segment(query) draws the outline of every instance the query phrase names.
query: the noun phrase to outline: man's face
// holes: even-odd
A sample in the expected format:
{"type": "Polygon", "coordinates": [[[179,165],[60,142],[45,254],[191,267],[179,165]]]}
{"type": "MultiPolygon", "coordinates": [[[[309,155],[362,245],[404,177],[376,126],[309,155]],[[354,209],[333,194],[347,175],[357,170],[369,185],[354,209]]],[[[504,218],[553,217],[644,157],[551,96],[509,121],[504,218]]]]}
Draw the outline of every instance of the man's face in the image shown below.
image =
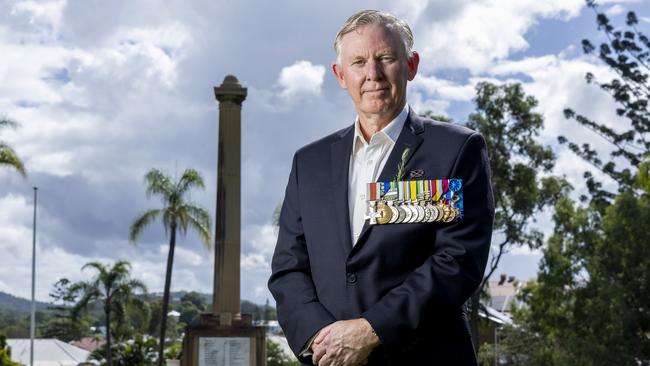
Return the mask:
{"type": "Polygon", "coordinates": [[[416,76],[419,57],[416,52],[411,59],[407,59],[403,43],[397,33],[383,25],[375,24],[370,24],[344,35],[341,39],[339,61],[331,67],[341,87],[347,90],[355,105],[358,114],[362,117],[395,117],[404,106],[407,82],[416,76]]]}

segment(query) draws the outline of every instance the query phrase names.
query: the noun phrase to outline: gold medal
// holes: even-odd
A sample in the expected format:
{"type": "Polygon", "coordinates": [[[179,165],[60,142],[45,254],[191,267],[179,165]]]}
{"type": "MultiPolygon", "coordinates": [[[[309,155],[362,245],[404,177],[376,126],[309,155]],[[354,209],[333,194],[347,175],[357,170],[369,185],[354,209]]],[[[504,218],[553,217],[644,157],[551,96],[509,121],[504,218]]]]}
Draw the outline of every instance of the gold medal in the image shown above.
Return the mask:
{"type": "Polygon", "coordinates": [[[446,219],[445,222],[448,223],[453,221],[456,217],[456,210],[450,206],[445,206],[448,207],[449,207],[450,214],[449,215],[446,219]]]}
{"type": "Polygon", "coordinates": [[[382,201],[377,204],[376,211],[377,213],[376,218],[377,224],[384,225],[382,224],[387,224],[391,219],[392,215],[392,211],[388,205],[384,202],[382,201]]]}
{"type": "Polygon", "coordinates": [[[443,211],[443,216],[441,220],[443,222],[449,222],[447,221],[452,212],[452,210],[448,205],[444,204],[442,205],[443,211]]]}
{"type": "Polygon", "coordinates": [[[445,211],[444,209],[445,205],[440,201],[438,201],[435,206],[438,212],[438,214],[435,221],[438,222],[444,221],[443,220],[445,215],[445,211]]]}

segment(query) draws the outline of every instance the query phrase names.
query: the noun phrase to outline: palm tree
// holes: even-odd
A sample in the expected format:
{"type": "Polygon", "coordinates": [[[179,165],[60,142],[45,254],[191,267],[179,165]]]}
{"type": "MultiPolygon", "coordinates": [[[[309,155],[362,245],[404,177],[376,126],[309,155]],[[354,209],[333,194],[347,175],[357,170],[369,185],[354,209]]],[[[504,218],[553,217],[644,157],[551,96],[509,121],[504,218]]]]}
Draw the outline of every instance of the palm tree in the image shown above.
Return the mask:
{"type": "MultiPolygon", "coordinates": [[[[5,165],[15,168],[24,178],[26,175],[26,171],[23,163],[9,144],[1,140],[0,141],[0,165],[5,165]]],[[[0,118],[0,129],[7,127],[15,128],[19,125],[17,123],[9,119],[5,118],[0,118]]]]}
{"type": "Polygon", "coordinates": [[[111,337],[111,322],[114,321],[111,316],[116,313],[119,315],[125,313],[125,309],[128,304],[138,300],[134,295],[136,289],[146,293],[146,286],[140,281],[130,277],[130,273],[131,266],[129,262],[121,260],[116,262],[110,268],[98,262],[91,262],[84,265],[82,269],[90,268],[96,270],[97,274],[91,281],[86,281],[77,283],[71,286],[72,291],[78,291],[82,294],[81,298],[74,308],[74,313],[78,314],[82,309],[86,309],[96,303],[102,303],[105,317],[106,337],[106,345],[107,365],[112,366],[111,337]]]}
{"type": "Polygon", "coordinates": [[[161,216],[165,231],[169,236],[169,251],[167,261],[166,273],[162,305],[162,315],[159,344],[159,352],[158,365],[162,366],[164,355],[166,323],[167,319],[170,287],[177,230],[180,230],[181,234],[185,235],[189,226],[196,231],[208,249],[211,242],[211,220],[208,211],[192,202],[186,201],[185,196],[191,188],[205,188],[203,178],[196,170],[188,168],[183,173],[177,183],[157,169],[151,169],[145,176],[146,190],[147,196],[156,195],[162,199],[163,207],[149,210],[136,218],[130,229],[130,241],[135,242],[146,226],[147,226],[161,216]]]}

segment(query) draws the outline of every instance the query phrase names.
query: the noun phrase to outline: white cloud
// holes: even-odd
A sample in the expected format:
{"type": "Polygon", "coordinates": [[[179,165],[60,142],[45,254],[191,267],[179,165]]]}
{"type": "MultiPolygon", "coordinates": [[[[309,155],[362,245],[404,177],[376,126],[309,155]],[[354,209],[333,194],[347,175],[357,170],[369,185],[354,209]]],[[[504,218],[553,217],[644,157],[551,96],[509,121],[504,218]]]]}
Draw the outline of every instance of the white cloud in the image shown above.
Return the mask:
{"type": "Polygon", "coordinates": [[[21,1],[16,3],[13,7],[11,12],[12,14],[25,13],[29,16],[29,23],[32,24],[44,23],[55,28],[60,24],[62,17],[62,13],[66,5],[66,0],[57,0],[55,1],[42,1],[38,2],[34,1],[21,1]]]}
{"type": "Polygon", "coordinates": [[[16,1],[8,12],[16,20],[29,28],[30,32],[23,32],[19,29],[13,36],[22,37],[26,37],[29,39],[47,40],[56,38],[59,34],[59,29],[62,21],[65,8],[67,4],[67,0],[41,1],[33,1],[29,0],[25,1],[16,1]]]}
{"type": "Polygon", "coordinates": [[[256,235],[251,239],[251,243],[253,248],[258,252],[266,256],[270,256],[273,252],[277,240],[278,232],[277,228],[270,224],[266,224],[257,227],[256,235]]]}
{"type": "Polygon", "coordinates": [[[612,6],[605,10],[605,14],[609,16],[615,16],[620,14],[624,12],[626,10],[625,9],[622,5],[618,4],[616,4],[612,6]]]}
{"type": "Polygon", "coordinates": [[[425,69],[466,68],[475,73],[483,72],[495,62],[505,59],[514,52],[525,50],[530,46],[523,35],[542,18],[550,18],[568,20],[577,16],[585,2],[581,0],[557,0],[540,2],[533,0],[510,0],[497,2],[491,1],[468,2],[451,17],[432,23],[418,20],[416,27],[416,47],[428,62],[422,65],[425,69]]]}
{"type": "Polygon", "coordinates": [[[563,135],[579,145],[587,142],[600,153],[601,158],[608,159],[613,147],[596,134],[572,120],[565,119],[563,110],[570,107],[577,113],[620,131],[621,127],[630,124],[627,120],[616,115],[616,105],[610,95],[600,89],[597,85],[585,83],[585,75],[588,71],[594,74],[597,80],[607,81],[616,76],[614,72],[606,66],[601,64],[595,58],[584,56],[573,59],[568,59],[562,56],[546,56],[525,58],[518,61],[505,61],[494,66],[489,71],[496,75],[505,76],[521,73],[528,76],[533,80],[522,83],[526,93],[535,97],[539,103],[537,108],[543,115],[545,119],[544,129],[540,136],[543,143],[554,146],[558,157],[554,173],[560,175],[565,175],[570,183],[576,188],[575,196],[587,193],[582,172],[589,171],[605,183],[605,189],[614,189],[614,182],[585,161],[563,146],[558,146],[556,137],[563,135]]]}
{"type": "Polygon", "coordinates": [[[242,289],[247,289],[246,293],[246,297],[251,300],[261,303],[271,296],[266,284],[271,274],[271,261],[277,238],[278,232],[276,227],[268,223],[261,225],[251,225],[245,229],[243,234],[244,246],[251,249],[244,249],[240,260],[242,275],[242,289]]]}
{"type": "Polygon", "coordinates": [[[474,86],[473,84],[459,84],[452,81],[439,78],[434,75],[425,76],[422,74],[418,74],[414,80],[409,85],[410,90],[424,90],[433,95],[442,99],[450,101],[471,101],[475,95],[474,86]]]}
{"type": "MultiPolygon", "coordinates": [[[[175,247],[174,262],[179,265],[191,267],[197,267],[205,263],[204,260],[205,255],[206,254],[202,255],[193,250],[187,249],[180,245],[181,244],[186,241],[184,236],[179,236],[175,247]]],[[[159,245],[159,254],[166,257],[169,251],[169,244],[159,245]]]]}
{"type": "Polygon", "coordinates": [[[422,114],[426,112],[431,112],[435,115],[442,115],[447,116],[448,114],[447,109],[449,108],[450,102],[446,100],[429,98],[424,96],[421,92],[414,91],[409,94],[408,102],[415,112],[422,114]]]}
{"type": "Polygon", "coordinates": [[[280,72],[277,82],[281,89],[281,95],[285,98],[292,98],[297,96],[310,95],[316,96],[320,95],[326,68],[322,65],[314,65],[308,61],[298,61],[290,66],[284,67],[280,72]]]}

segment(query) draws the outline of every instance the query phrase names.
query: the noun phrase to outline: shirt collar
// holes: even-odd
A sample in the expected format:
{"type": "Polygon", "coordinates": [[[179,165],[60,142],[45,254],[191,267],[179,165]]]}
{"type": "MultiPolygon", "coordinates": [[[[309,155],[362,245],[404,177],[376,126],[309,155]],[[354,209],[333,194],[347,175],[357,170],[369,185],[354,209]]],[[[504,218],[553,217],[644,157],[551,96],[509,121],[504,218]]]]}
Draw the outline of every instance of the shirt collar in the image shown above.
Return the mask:
{"type": "MultiPolygon", "coordinates": [[[[380,137],[388,138],[386,139],[394,144],[397,140],[402,130],[411,107],[406,103],[405,106],[401,112],[388,124],[374,135],[370,139],[380,137]]],[[[359,118],[357,115],[355,122],[355,130],[353,152],[357,150],[359,147],[368,145],[361,132],[359,122],[359,118]]]]}

